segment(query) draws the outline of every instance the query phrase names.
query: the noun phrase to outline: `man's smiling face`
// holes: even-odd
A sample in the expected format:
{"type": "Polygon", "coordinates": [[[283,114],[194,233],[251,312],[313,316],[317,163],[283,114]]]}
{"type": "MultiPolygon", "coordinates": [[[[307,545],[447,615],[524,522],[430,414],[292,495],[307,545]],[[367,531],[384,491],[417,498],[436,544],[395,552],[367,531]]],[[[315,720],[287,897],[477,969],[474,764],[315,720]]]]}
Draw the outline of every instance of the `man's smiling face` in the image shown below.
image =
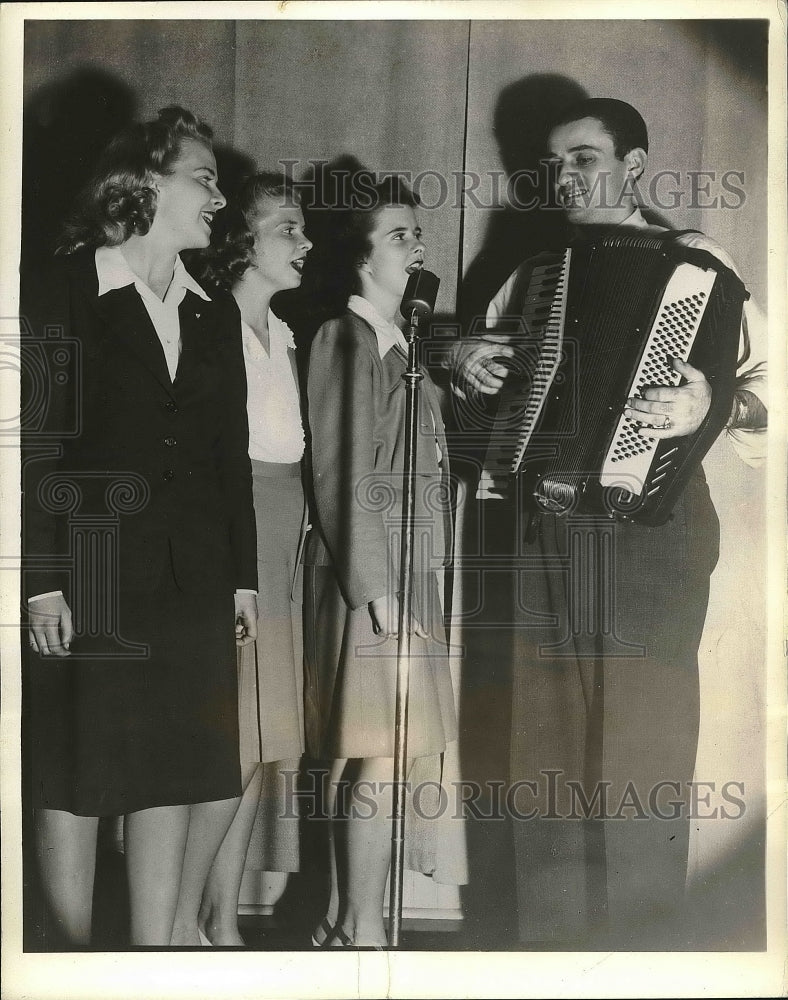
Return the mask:
{"type": "Polygon", "coordinates": [[[645,161],[643,150],[632,150],[620,160],[616,154],[613,138],[597,118],[588,117],[557,126],[551,133],[549,139],[549,160],[556,172],[555,185],[559,203],[572,224],[617,224],[628,217],[635,206],[633,182],[642,171],[645,161]]]}

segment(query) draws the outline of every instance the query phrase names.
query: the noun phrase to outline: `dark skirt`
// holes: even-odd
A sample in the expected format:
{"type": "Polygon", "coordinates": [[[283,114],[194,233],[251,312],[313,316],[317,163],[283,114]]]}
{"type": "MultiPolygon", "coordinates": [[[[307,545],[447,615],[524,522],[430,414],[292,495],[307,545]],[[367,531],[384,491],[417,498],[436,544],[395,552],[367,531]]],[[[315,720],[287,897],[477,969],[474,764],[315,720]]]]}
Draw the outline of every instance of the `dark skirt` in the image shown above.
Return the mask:
{"type": "Polygon", "coordinates": [[[233,595],[184,594],[170,581],[151,592],[121,596],[117,631],[124,642],[104,636],[75,636],[71,657],[61,659],[30,656],[25,694],[26,739],[33,806],[88,816],[120,815],[148,808],[225,799],[240,795],[240,777],[233,595]]]}

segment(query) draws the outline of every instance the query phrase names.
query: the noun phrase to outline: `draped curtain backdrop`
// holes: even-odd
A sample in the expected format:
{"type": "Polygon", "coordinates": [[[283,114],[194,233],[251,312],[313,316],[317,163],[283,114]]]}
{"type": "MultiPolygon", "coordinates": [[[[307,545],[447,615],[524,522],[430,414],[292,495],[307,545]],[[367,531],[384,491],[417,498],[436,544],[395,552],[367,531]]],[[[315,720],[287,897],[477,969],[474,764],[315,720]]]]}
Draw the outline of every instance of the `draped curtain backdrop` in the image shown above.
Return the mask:
{"type": "MultiPolygon", "coordinates": [[[[354,161],[376,170],[405,171],[418,178],[429,266],[442,277],[437,313],[470,321],[525,254],[556,238],[555,215],[507,208],[506,176],[535,165],[550,110],[579,96],[610,96],[629,100],[650,125],[651,149],[644,193],[648,201],[648,178],[664,171],[658,215],[671,227],[701,229],[727,247],[740,265],[752,296],[766,307],[767,140],[766,21],[680,21],[215,21],[28,21],[25,45],[24,254],[31,261],[45,252],[64,210],[108,136],[132,118],[148,118],[165,105],[180,102],[214,126],[222,175],[289,162],[296,179],[310,178],[310,161],[354,161]],[[743,194],[726,196],[733,208],[710,207],[724,173],[743,194]],[[691,171],[714,172],[713,181],[702,181],[692,204],[691,171]],[[463,201],[455,193],[463,184],[470,189],[463,201]],[[472,172],[481,180],[472,192],[472,172]]],[[[745,846],[757,856],[762,847],[764,760],[765,597],[764,479],[737,459],[725,440],[717,442],[705,465],[722,523],[722,547],[702,649],[702,729],[696,777],[705,782],[743,781],[747,811],[740,821],[699,821],[693,828],[693,881],[701,891],[711,870],[728,872],[729,884],[756,894],[762,877],[745,863],[745,846]]],[[[497,702],[477,693],[463,708],[464,728],[471,732],[479,708],[495,712],[497,702]]],[[[488,739],[500,721],[488,717],[482,726],[488,739]]],[[[492,644],[489,663],[506,650],[492,644]]]]}

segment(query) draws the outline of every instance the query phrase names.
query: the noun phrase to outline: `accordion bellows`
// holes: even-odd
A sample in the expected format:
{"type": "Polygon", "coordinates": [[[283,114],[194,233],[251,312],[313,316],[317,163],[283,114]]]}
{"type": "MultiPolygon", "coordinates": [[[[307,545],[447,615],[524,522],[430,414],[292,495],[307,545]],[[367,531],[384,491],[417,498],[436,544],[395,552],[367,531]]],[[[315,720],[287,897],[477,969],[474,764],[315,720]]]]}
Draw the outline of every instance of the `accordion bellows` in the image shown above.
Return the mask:
{"type": "Polygon", "coordinates": [[[478,498],[507,496],[515,486],[528,508],[558,514],[584,512],[630,519],[648,525],[664,524],[683,488],[726,423],[732,406],[743,303],[749,295],[737,275],[707,251],[684,247],[670,234],[603,235],[575,242],[562,253],[539,255],[520,270],[509,310],[518,314],[515,368],[501,392],[477,491],[478,498]],[[691,436],[661,440],[642,436],[633,422],[622,416],[627,398],[642,395],[649,386],[678,386],[682,380],[671,364],[672,357],[682,359],[702,371],[712,387],[712,404],[700,428],[691,436]]]}

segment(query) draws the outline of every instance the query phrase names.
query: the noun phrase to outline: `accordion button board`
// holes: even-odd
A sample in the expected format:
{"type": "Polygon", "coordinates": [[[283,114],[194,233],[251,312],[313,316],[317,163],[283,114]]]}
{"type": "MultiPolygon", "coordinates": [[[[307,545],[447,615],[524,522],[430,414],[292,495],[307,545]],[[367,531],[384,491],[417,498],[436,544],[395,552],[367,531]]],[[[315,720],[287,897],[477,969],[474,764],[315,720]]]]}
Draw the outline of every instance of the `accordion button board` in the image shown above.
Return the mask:
{"type": "MultiPolygon", "coordinates": [[[[691,264],[684,263],[677,266],[666,288],[634,378],[629,395],[642,398],[646,389],[651,386],[678,386],[682,378],[669,361],[673,357],[687,362],[716,277],[715,271],[705,271],[691,264]]],[[[621,415],[618,420],[601,469],[600,485],[604,487],[619,487],[639,496],[647,487],[653,494],[669,471],[671,461],[663,456],[654,477],[649,475],[659,440],[642,436],[638,431],[638,424],[621,415]]]]}

